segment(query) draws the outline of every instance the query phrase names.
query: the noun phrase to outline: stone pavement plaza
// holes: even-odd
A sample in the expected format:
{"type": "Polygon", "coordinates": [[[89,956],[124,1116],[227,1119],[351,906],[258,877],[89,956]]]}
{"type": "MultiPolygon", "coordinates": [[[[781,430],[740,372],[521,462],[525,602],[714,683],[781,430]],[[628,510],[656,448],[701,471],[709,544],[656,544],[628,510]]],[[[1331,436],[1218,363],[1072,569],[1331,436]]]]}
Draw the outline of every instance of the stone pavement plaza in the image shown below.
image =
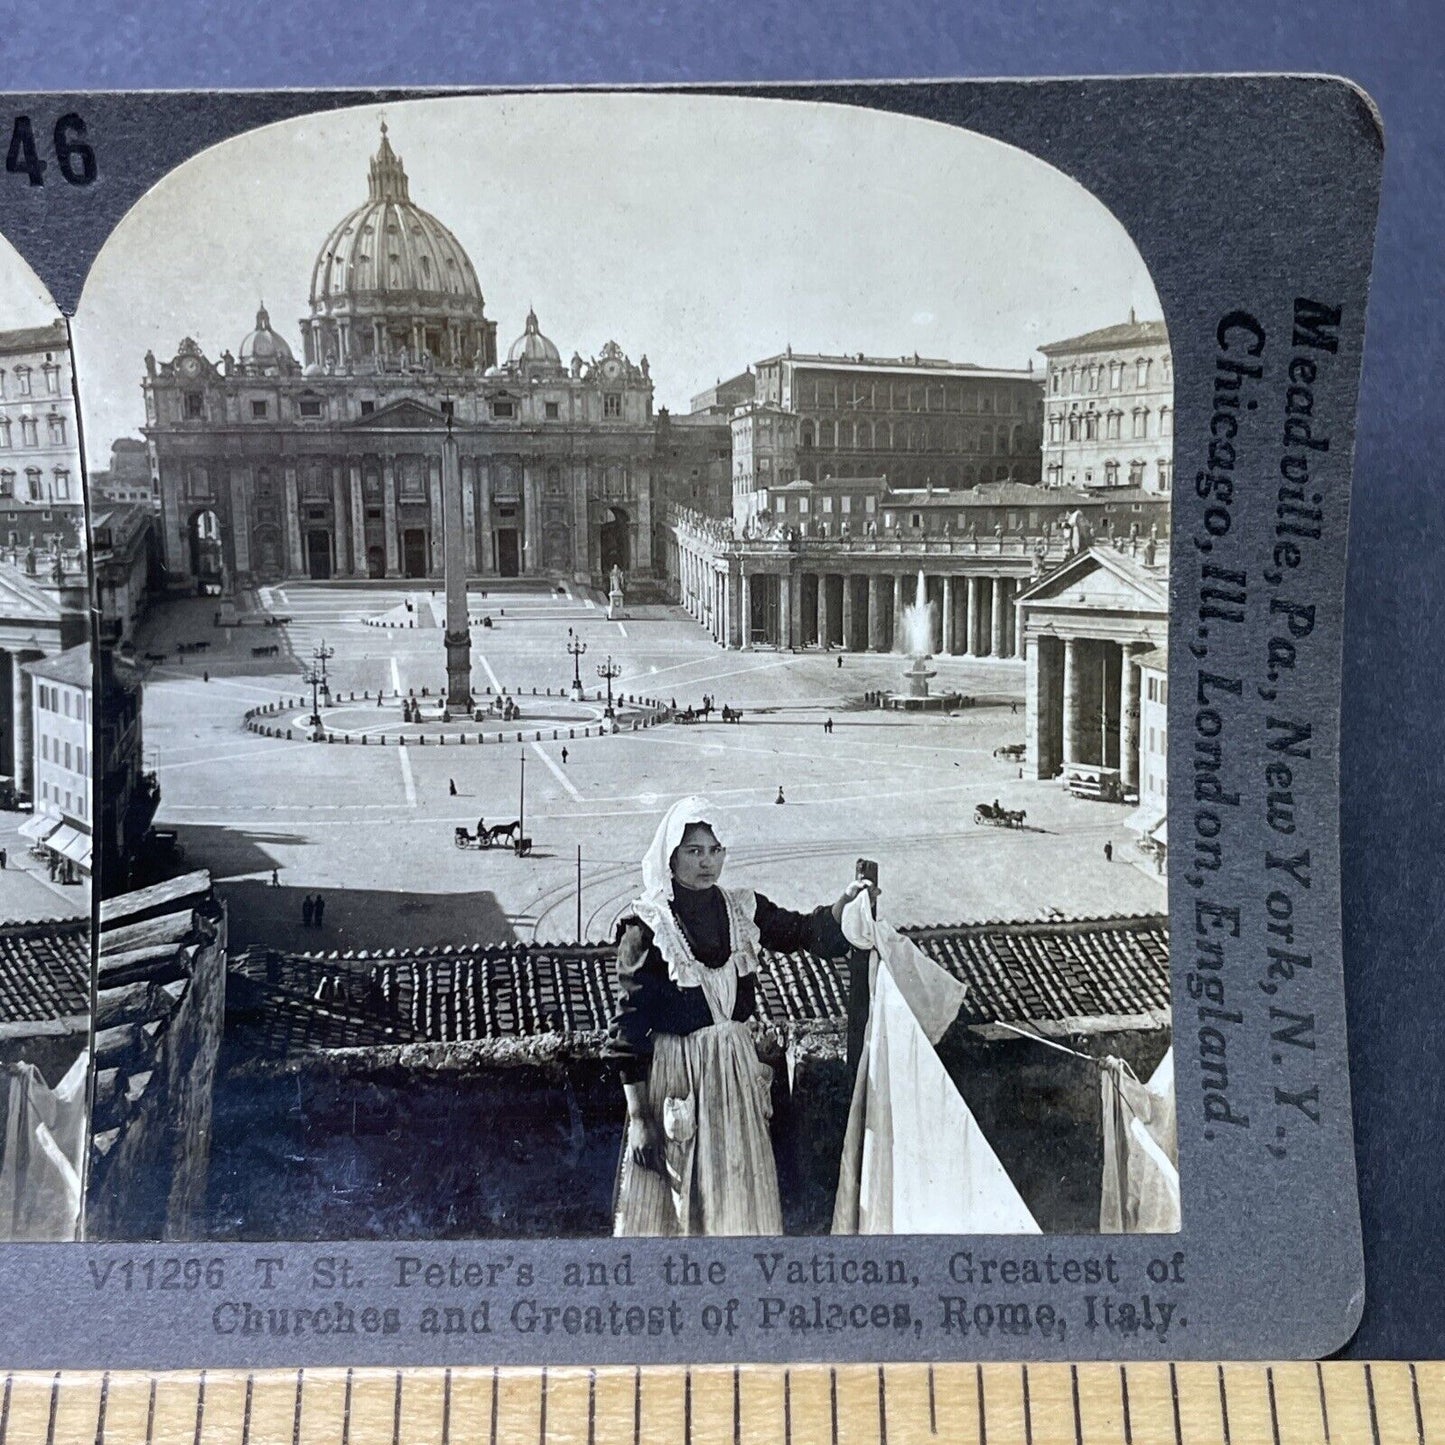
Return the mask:
{"type": "Polygon", "coordinates": [[[582,928],[589,938],[609,937],[620,910],[639,888],[639,861],[662,811],[677,795],[703,791],[715,802],[728,857],[726,882],[755,886],[786,906],[806,907],[838,896],[861,854],[879,860],[885,915],[899,924],[1154,912],[1164,908],[1164,883],[1138,862],[1122,825],[1127,807],[1072,799],[1055,783],[1026,782],[993,749],[1023,740],[1022,662],[943,658],[934,684],[977,697],[979,705],[954,716],[885,713],[863,706],[864,691],[897,686],[902,659],[882,655],[836,654],[720,651],[680,609],[647,605],[618,623],[585,599],[533,587],[471,596],[474,619],[487,610],[495,625],[472,628],[474,685],[522,690],[524,744],[346,747],[257,736],[242,724],[247,708],[306,693],[299,678],[324,638],[334,693],[371,692],[373,703],[326,711],[335,726],[399,724],[399,706],[375,707],[376,690],[436,688],[445,679],[441,629],[433,624],[430,594],[366,584],[296,584],[261,591],[256,607],[291,620],[277,627],[213,628],[214,599],[189,599],[156,606],[138,648],[168,656],[146,676],[145,761],[158,772],[163,797],[156,825],[178,829],[187,867],[208,866],[231,906],[231,940],[334,949],[573,939],[576,928],[576,848],[582,848],[582,928]],[[745,712],[742,724],[665,725],[620,735],[530,740],[527,690],[570,684],[569,626],[587,643],[581,674],[590,698],[602,687],[595,668],[610,655],[622,670],[614,688],[698,705],[704,693],[745,712]],[[517,818],[521,757],[533,856],[455,848],[454,829],[517,818]],[[993,800],[1028,813],[1024,830],[975,825],[974,805],[993,800]],[[323,930],[302,928],[300,901],[310,891],[328,900],[323,930]],[[427,625],[384,629],[364,622],[387,616],[416,617],[427,625]],[[205,639],[209,649],[178,658],[175,643],[205,639]],[[276,642],[279,656],[254,658],[253,647],[276,642]]]}

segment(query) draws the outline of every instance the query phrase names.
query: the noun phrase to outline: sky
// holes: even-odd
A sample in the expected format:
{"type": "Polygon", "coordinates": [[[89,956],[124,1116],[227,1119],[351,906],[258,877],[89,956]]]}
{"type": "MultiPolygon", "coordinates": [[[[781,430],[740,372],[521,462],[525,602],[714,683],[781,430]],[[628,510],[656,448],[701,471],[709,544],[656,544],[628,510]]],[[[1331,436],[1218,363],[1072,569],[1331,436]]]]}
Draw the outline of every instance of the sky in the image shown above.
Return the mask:
{"type": "Polygon", "coordinates": [[[454,231],[473,262],[503,352],[522,331],[529,305],[564,357],[596,355],[610,338],[651,364],[657,406],[685,412],[694,393],[791,344],[795,351],[930,356],[1007,367],[1028,366],[1036,345],[1161,309],[1139,252],[1113,216],[1079,184],[1024,152],[951,126],[842,106],[726,96],[544,94],[437,99],[338,111],[263,128],[202,153],[159,182],[125,217],[92,266],[75,321],[77,356],[91,465],[106,466],[113,438],[138,434],[143,417],[140,383],[146,349],[167,360],[187,334],[211,357],[239,348],[261,300],[296,353],[315,255],[333,224],[367,198],[367,170],[383,117],[410,179],[410,197],[454,231]]]}
{"type": "Polygon", "coordinates": [[[0,331],[49,325],[61,316],[46,288],[29,265],[9,243],[0,236],[0,331]]]}

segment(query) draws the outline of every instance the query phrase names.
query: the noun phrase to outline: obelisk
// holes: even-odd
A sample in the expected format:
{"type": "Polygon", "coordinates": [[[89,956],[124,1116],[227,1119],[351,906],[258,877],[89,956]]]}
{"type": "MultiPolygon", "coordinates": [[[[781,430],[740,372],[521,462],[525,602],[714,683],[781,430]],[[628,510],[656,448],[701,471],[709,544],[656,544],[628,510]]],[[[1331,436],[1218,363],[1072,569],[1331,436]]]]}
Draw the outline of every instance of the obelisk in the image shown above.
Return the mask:
{"type": "Polygon", "coordinates": [[[471,674],[469,618],[466,585],[467,574],[460,471],[458,447],[449,416],[443,444],[441,481],[444,541],[445,614],[446,618],[445,645],[447,664],[447,710],[469,712],[471,708],[470,678],[471,674]]]}

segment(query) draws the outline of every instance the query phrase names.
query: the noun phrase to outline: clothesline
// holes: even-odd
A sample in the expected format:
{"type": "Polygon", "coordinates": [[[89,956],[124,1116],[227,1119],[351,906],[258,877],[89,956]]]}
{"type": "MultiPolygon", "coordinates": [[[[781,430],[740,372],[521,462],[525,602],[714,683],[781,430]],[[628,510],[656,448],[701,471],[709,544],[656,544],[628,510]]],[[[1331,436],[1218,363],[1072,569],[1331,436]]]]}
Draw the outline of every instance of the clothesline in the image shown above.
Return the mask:
{"type": "MultiPolygon", "coordinates": [[[[1023,1038],[1056,1050],[1093,1066],[1102,1071],[1106,1066],[1107,1061],[1098,1057],[1066,1046],[1045,1036],[1006,1022],[996,1020],[997,1025],[1014,1033],[1023,1038]]],[[[1141,1082],[1127,1059],[1117,1058],[1118,1065],[1136,1082],[1141,1082]]],[[[1126,1096],[1120,1094],[1121,1099],[1135,1118],[1141,1118],[1126,1096]]]]}

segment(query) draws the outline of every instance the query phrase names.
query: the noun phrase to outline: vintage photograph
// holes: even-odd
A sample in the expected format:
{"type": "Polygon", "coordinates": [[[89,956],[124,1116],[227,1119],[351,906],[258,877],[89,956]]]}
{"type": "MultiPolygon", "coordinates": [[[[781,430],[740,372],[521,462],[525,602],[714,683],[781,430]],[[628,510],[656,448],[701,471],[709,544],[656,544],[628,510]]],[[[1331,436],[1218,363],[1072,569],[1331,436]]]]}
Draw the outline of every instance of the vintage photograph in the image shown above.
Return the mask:
{"type": "MultiPolygon", "coordinates": [[[[8,243],[0,239],[0,1241],[74,1240],[82,1228],[91,1003],[90,994],[90,875],[107,842],[95,816],[93,720],[97,717],[90,632],[86,519],[68,326],[38,279],[8,243]]],[[[105,748],[124,747],[125,739],[104,728],[105,748]]]]}
{"type": "MultiPolygon", "coordinates": [[[[95,260],[73,328],[85,423],[106,756],[95,1048],[83,1225],[90,1239],[265,1240],[748,1235],[1176,1232],[1181,1219],[1171,1044],[1166,795],[1173,382],[1169,336],[1145,261],[1119,221],[1077,181],[1021,150],[947,125],[816,102],[693,95],[560,93],[422,100],[305,116],[228,140],[177,168],[134,205],[95,260]]],[[[28,595],[61,589],[75,539],[27,541],[11,513],[9,566],[28,595]]],[[[50,650],[57,661],[17,664],[12,704],[65,687],[66,638],[50,650]]],[[[42,766],[0,703],[17,799],[42,766]]]]}

